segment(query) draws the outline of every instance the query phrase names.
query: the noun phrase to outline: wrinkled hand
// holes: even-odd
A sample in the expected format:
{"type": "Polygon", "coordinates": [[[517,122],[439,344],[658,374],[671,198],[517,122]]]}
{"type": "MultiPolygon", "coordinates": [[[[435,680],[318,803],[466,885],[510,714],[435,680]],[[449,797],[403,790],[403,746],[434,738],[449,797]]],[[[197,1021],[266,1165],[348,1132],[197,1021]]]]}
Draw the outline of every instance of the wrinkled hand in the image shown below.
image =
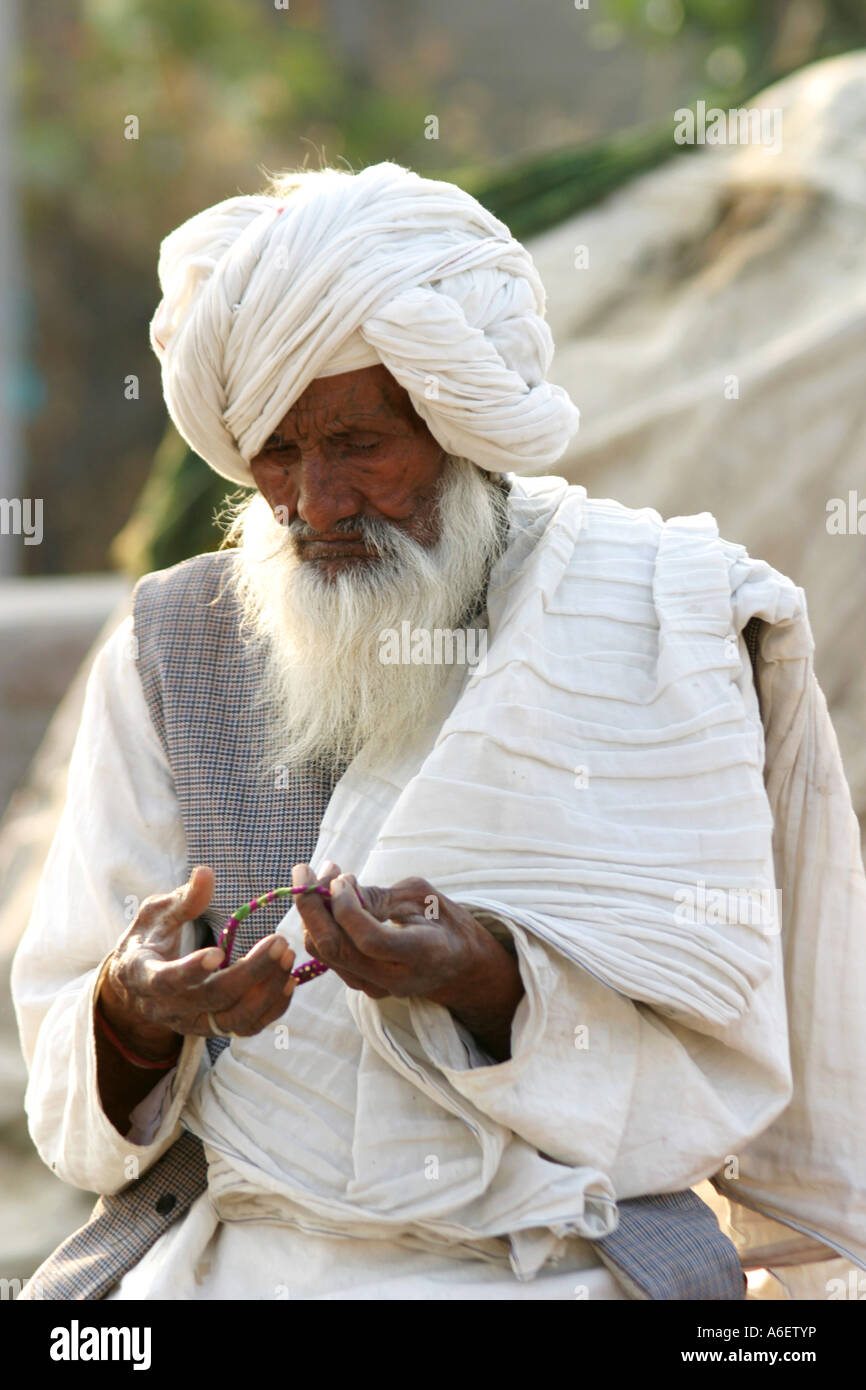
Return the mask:
{"type": "MultiPolygon", "coordinates": [[[[357,884],[355,876],[341,873],[337,865],[327,865],[318,882],[328,884],[332,895],[330,901],[317,894],[298,896],[296,903],[304,925],[305,949],[328,966],[350,987],[373,998],[423,996],[451,1010],[495,1056],[508,1056],[511,1020],[524,991],[518,965],[508,951],[463,907],[420,878],[407,878],[388,888],[357,884]]],[[[304,886],[318,881],[309,865],[295,865],[292,874],[293,887],[304,886]]]]}
{"type": "Polygon", "coordinates": [[[212,900],[214,877],[212,868],[195,867],[188,883],[170,893],[147,897],[114,953],[100,991],[100,1005],[110,1026],[130,1049],[148,1057],[170,1056],[177,1048],[179,1035],[213,1035],[207,1012],[211,1013],[221,1032],[252,1036],[282,1016],[296,983],[289,974],[295,958],[285,939],[274,934],[264,938],[244,957],[222,971],[218,970],[223,960],[223,950],[213,945],[179,958],[182,925],[199,917],[212,900]]]}

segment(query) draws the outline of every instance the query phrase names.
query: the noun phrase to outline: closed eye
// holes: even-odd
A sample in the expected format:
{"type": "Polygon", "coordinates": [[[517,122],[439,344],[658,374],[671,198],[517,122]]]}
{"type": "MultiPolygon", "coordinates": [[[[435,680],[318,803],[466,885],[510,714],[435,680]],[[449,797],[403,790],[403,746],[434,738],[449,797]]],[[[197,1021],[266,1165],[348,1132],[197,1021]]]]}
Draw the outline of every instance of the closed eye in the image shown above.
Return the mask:
{"type": "MultiPolygon", "coordinates": [[[[345,434],[330,436],[333,441],[342,447],[354,452],[368,453],[374,451],[380,446],[381,440],[377,439],[369,440],[345,434]]],[[[262,455],[272,453],[279,453],[291,450],[297,451],[299,446],[296,442],[285,440],[283,436],[278,433],[274,433],[265,441],[261,451],[262,455]]]]}
{"type": "Polygon", "coordinates": [[[273,452],[278,452],[290,448],[294,448],[297,446],[288,442],[280,435],[275,433],[270,436],[265,442],[261,449],[262,454],[273,452]]]}
{"type": "Polygon", "coordinates": [[[380,442],[378,439],[370,440],[349,435],[338,435],[333,437],[340,445],[349,449],[354,452],[370,452],[379,447],[380,442]]]}

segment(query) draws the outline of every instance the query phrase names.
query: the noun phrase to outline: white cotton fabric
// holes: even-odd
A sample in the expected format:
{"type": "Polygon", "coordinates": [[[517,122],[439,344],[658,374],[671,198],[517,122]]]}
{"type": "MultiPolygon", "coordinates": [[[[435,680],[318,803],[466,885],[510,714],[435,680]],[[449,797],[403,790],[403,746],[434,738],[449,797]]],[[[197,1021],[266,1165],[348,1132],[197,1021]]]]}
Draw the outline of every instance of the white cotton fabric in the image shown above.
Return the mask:
{"type": "MultiPolygon", "coordinates": [[[[484,1239],[508,1227],[516,1267],[531,1270],[554,1252],[566,1213],[603,1216],[603,1198],[682,1189],[716,1172],[724,1155],[740,1150],[784,1109],[791,1093],[780,937],[750,924],[683,925],[676,919],[677,889],[697,883],[773,890],[772,819],[762,781],[763,743],[755,709],[745,701],[729,574],[739,549],[722,546],[709,516],[662,524],[655,512],[631,513],[552,478],[514,484],[512,543],[490,578],[488,655],[443,721],[441,709],[392,767],[355,762],[333,793],[312,862],[331,859],[369,883],[388,884],[419,873],[448,895],[509,925],[527,991],[515,1019],[510,1060],[491,1066],[469,1058],[449,1012],[423,999],[372,1001],[324,979],[318,992],[301,993],[287,1021],[295,1066],[302,1056],[291,1027],[321,1002],[331,1026],[343,1000],[362,1043],[352,1125],[355,1166],[350,1186],[301,1154],[300,1118],[278,1132],[275,1118],[286,1104],[283,1076],[268,1035],[237,1041],[187,1104],[185,1123],[206,1143],[212,1163],[210,1192],[220,1214],[246,1220],[263,1207],[291,1223],[312,1212],[319,1228],[368,1233],[399,1214],[424,1238],[484,1239]],[[446,1184],[425,1181],[421,1152],[441,1155],[446,1184]],[[576,764],[589,768],[588,787],[575,787],[576,764]],[[590,1045],[576,1047],[576,1029],[586,1029],[590,1045]]],[[[777,576],[775,599],[781,616],[795,607],[795,586],[777,576]]],[[[298,912],[292,908],[283,928],[297,951],[303,951],[298,912]]]]}
{"type": "Polygon", "coordinates": [[[283,198],[265,195],[233,197],[192,217],[163,240],[158,264],[162,298],[151,323],[151,344],[160,360],[166,405],[183,438],[219,473],[237,483],[251,484],[250,462],[312,379],[382,362],[402,387],[442,448],[492,471],[544,472],[559,458],[578,426],[579,414],[566,392],[545,379],[553,354],[542,283],[525,248],[469,194],[448,182],[425,179],[392,163],[381,163],[354,174],[333,170],[298,175],[295,189],[283,198]]]}
{"type": "MultiPolygon", "coordinates": [[[[460,1118],[478,1147],[462,1157],[466,1202],[453,1229],[483,1237],[510,1213],[516,1227],[532,1218],[556,1237],[558,1189],[586,1205],[609,1181],[618,1198],[688,1187],[736,1158],[739,1174],[729,1193],[794,1223],[855,1261],[866,1258],[861,1090],[866,1069],[866,1029],[853,1009],[829,1023],[807,1002],[817,971],[828,1002],[866,973],[863,873],[851,808],[828,725],[821,755],[832,782],[833,826],[842,844],[820,832],[806,850],[792,841],[779,864],[786,952],[777,920],[682,922],[678,895],[697,886],[774,902],[773,808],[763,784],[764,740],[739,631],[756,614],[770,625],[762,659],[772,666],[770,729],[788,728],[809,704],[811,643],[802,594],[791,582],[719,539],[711,517],[662,519],[599,501],[555,478],[515,484],[515,538],[490,580],[488,656],[443,722],[440,714],[390,769],[357,761],[338,785],[326,813],[312,864],[331,859],[373,884],[421,874],[443,892],[509,926],[528,992],[515,1020],[511,1059],[491,1067],[470,1059],[448,1012],[423,999],[373,1001],[360,994],[344,995],[362,1040],[361,1073],[375,1079],[356,1093],[353,1133],[360,1152],[403,1130],[408,1086],[431,1153],[449,1153],[445,1113],[460,1118]],[[539,1153],[565,1166],[560,1185],[536,1188],[539,1153]],[[844,1030],[852,1066],[838,1066],[838,1027],[844,1030]],[[586,1029],[588,1048],[575,1047],[577,1029],[586,1029]],[[841,853],[848,871],[835,885],[841,853]],[[792,1081],[788,1029],[795,1037],[792,1081]]],[[[334,1191],[320,1168],[305,1173],[300,1194],[295,1140],[272,1140],[283,1085],[270,1040],[260,1037],[232,1044],[230,1057],[203,1081],[185,1116],[213,1157],[212,1192],[218,1211],[246,1220],[263,1204],[289,1221],[312,1209],[318,1222],[359,1231],[394,1209],[421,1222],[428,1239],[445,1216],[409,1151],[405,1165],[356,1169],[350,1191],[334,1191]]],[[[798,826],[811,796],[803,749],[794,785],[775,768],[777,802],[798,826]]],[[[282,928],[298,950],[303,948],[296,908],[282,928]]]]}
{"type": "MultiPolygon", "coordinates": [[[[203,1038],[187,1038],[177,1067],[137,1107],[129,1135],[118,1134],[101,1107],[97,1078],[93,1009],[101,971],[127,925],[130,904],[185,882],[187,859],[182,817],[165,754],[150,718],[134,659],[131,617],[120,625],[94,660],[70,767],[68,798],[13,967],[12,989],[29,1077],[26,1104],[32,1138],[44,1162],[64,1181],[93,1192],[116,1193],[128,1184],[132,1160],[143,1174],[183,1132],[183,1118],[210,1066],[203,1038]]],[[[294,1225],[265,1193],[249,1203],[242,1194],[217,1206],[227,1168],[221,1152],[215,1152],[211,1191],[123,1278],[114,1295],[125,1298],[256,1297],[329,1298],[507,1299],[523,1297],[524,1276],[551,1254],[530,1297],[622,1299],[625,1292],[588,1242],[577,1235],[522,1239],[523,1264],[513,1265],[510,1242],[412,1231],[398,1212],[377,1229],[369,1220],[328,1232],[307,1213],[294,1225]]],[[[413,1162],[424,1171],[434,1132],[442,1133],[437,1105],[426,1105],[427,1127],[413,1091],[380,1066],[387,1094],[396,1085],[405,1110],[399,1144],[382,1146],[382,1132],[352,1137],[357,1089],[377,1084],[371,1067],[361,1068],[362,1041],[347,1006],[347,991],[329,976],[298,992],[282,1022],[291,1022],[291,1049],[275,1046],[276,1028],[267,1033],[273,1072],[284,1075],[270,1119],[272,1148],[292,1145],[299,1185],[312,1173],[315,1181],[351,1192],[357,1166],[370,1173],[381,1163],[397,1172],[408,1139],[413,1162]]],[[[424,1186],[442,1190],[462,1152],[470,1169],[478,1144],[459,1120],[447,1130],[442,1173],[424,1186]]],[[[613,1221],[611,1189],[603,1181],[596,1200],[591,1196],[584,1229],[601,1232],[613,1221]]],[[[465,1059],[486,1062],[470,1035],[460,1029],[465,1059]]],[[[229,1113],[217,1137],[222,1150],[237,1138],[229,1113]]],[[[182,948],[194,949],[191,925],[182,948]]],[[[538,1161],[537,1174],[555,1169],[538,1161]]],[[[232,1060],[227,1049],[216,1068],[232,1060]]]]}
{"type": "MultiPolygon", "coordinates": [[[[163,891],[186,877],[179,809],[122,628],[95,663],[71,770],[70,797],[14,968],[13,987],[30,1075],[26,1104],[39,1153],[67,1182],[107,1193],[125,1187],[131,1154],[145,1171],[185,1125],[203,1137],[212,1166],[206,1207],[237,1234],[225,1241],[200,1224],[169,1234],[138,1267],[153,1298],[189,1280],[176,1262],[203,1258],[199,1296],[225,1286],[245,1229],[252,1247],[260,1230],[288,1231],[287,1252],[308,1236],[325,1297],[335,1237],[369,1243],[382,1257],[414,1250],[434,1289],[448,1263],[470,1256],[517,1282],[581,1264],[587,1236],[610,1228],[613,1199],[689,1186],[737,1162],[727,1195],[765,1214],[756,1241],[781,1259],[780,1220],[858,1264],[865,1264],[863,1079],[866,1072],[864,878],[853,815],[825,705],[811,671],[811,641],[801,591],[718,536],[708,516],[672,521],[593,500],[556,478],[513,482],[514,535],[490,582],[488,662],[463,685],[456,674],[441,708],[400,760],[371,769],[358,758],[333,793],[312,862],[331,857],[368,883],[421,874],[513,939],[526,991],[513,1022],[511,1059],[493,1064],[447,1011],[426,1001],[367,1000],[327,975],[298,991],[279,1027],[233,1043],[210,1069],[200,1040],[187,1042],[176,1073],[123,1139],[100,1110],[91,1007],[99,966],[125,928],[127,895],[163,891]],[[731,888],[768,882],[783,889],[782,936],[743,923],[683,925],[673,913],[675,891],[699,878],[731,888]],[[755,612],[766,621],[760,661],[768,788],[760,788],[764,737],[740,629],[755,612]],[[573,767],[586,769],[586,785],[574,786],[573,767]]],[[[296,911],[280,928],[302,953],[296,911]]],[[[278,1283],[304,1282],[299,1253],[278,1283]]]]}
{"type": "Polygon", "coordinates": [[[438,1250],[414,1246],[404,1242],[325,1233],[262,1220],[225,1221],[220,1218],[208,1194],[200,1196],[184,1219],[171,1228],[107,1296],[107,1300],[237,1300],[241,1290],[243,1299],[269,1301],[624,1301],[630,1296],[584,1240],[570,1239],[556,1263],[547,1265],[531,1280],[516,1280],[509,1265],[504,1241],[497,1259],[454,1245],[438,1250]]]}
{"type": "Polygon", "coordinates": [[[381,360],[377,352],[364,338],[360,332],[355,331],[338,347],[327,363],[322,366],[317,377],[324,378],[380,364],[381,360]]]}

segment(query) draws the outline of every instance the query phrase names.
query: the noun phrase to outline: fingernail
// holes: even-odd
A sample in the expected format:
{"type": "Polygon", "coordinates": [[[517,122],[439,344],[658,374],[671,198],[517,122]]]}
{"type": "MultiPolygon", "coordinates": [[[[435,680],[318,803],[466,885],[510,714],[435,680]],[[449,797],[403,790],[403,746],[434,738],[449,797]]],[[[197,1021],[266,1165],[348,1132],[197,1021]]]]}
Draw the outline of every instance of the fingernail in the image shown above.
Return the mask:
{"type": "Polygon", "coordinates": [[[285,942],[281,937],[273,943],[269,951],[269,957],[277,961],[281,958],[285,950],[285,942]]]}

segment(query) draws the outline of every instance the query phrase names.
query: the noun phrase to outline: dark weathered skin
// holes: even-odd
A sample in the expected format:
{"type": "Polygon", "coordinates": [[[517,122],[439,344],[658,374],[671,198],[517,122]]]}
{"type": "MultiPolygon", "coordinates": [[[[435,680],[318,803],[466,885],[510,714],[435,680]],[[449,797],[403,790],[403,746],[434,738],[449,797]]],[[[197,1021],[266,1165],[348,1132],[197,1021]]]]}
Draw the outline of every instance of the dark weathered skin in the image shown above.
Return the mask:
{"type": "MultiPolygon", "coordinates": [[[[273,934],[260,941],[247,956],[221,971],[223,951],[213,946],[179,957],[183,923],[196,920],[208,906],[213,895],[214,873],[207,865],[194,868],[188,883],[168,893],[147,898],[111,957],[99,994],[100,1007],[109,1024],[125,1046],[140,1057],[160,1061],[174,1055],[186,1035],[207,1036],[213,1033],[207,1015],[210,1010],[220,1030],[250,1037],[280,1017],[296,984],[289,976],[295,957],[284,938],[273,934]]],[[[160,1079],[157,1071],[138,1068],[124,1058],[96,1027],[98,1076],[104,1112],[122,1134],[129,1128],[129,1113],[160,1079]]]]}
{"type": "Polygon", "coordinates": [[[438,538],[435,499],[446,456],[414,409],[408,395],[381,365],[313,381],[250,464],[255,483],[275,512],[279,507],[290,522],[298,518],[320,534],[297,543],[299,556],[329,573],[364,560],[367,553],[359,539],[332,533],[336,523],[360,516],[392,522],[421,545],[432,546],[438,538]]]}
{"type": "MultiPolygon", "coordinates": [[[[406,878],[388,888],[358,885],[354,875],[340,873],[338,866],[330,866],[318,881],[330,884],[330,901],[312,893],[295,899],[304,925],[306,949],[338,974],[348,986],[376,998],[421,995],[447,1008],[497,1061],[509,1058],[512,1017],[525,991],[516,960],[472,915],[422,878],[406,878]]],[[[310,865],[296,865],[293,871],[293,887],[317,882],[310,865]]]]}

